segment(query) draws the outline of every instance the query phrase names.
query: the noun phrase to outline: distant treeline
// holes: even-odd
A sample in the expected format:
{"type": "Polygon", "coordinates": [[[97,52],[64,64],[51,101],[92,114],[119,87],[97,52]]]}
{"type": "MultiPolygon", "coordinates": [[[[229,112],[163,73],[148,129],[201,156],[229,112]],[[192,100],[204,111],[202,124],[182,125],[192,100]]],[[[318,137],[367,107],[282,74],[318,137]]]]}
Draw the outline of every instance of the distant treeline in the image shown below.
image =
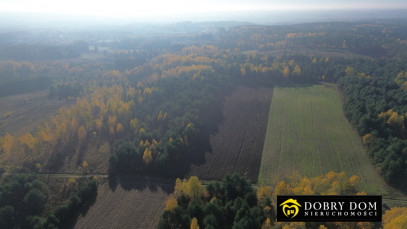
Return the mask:
{"type": "Polygon", "coordinates": [[[316,52],[321,51],[335,52],[345,54],[357,54],[377,58],[407,58],[407,24],[399,21],[390,22],[386,21],[381,23],[375,22],[358,23],[338,22],[313,23],[292,25],[272,26],[253,25],[237,26],[232,27],[227,30],[221,28],[207,32],[195,33],[188,35],[178,35],[142,36],[135,38],[129,38],[109,44],[102,44],[110,46],[112,49],[127,50],[142,50],[148,53],[155,55],[166,52],[174,53],[180,51],[184,48],[193,45],[200,46],[204,44],[213,45],[221,49],[225,49],[245,51],[255,50],[261,52],[275,51],[277,50],[292,53],[316,52]]]}
{"type": "Polygon", "coordinates": [[[78,41],[71,44],[53,45],[48,45],[26,44],[7,46],[0,49],[0,59],[13,60],[51,60],[71,58],[75,58],[80,56],[80,54],[88,50],[88,43],[84,41],[78,41]]]}
{"type": "Polygon", "coordinates": [[[13,61],[9,60],[0,62],[0,97],[12,95],[32,92],[40,90],[49,90],[51,97],[65,98],[69,97],[78,97],[83,91],[85,86],[93,80],[106,72],[107,65],[103,63],[82,63],[60,62],[42,62],[20,61],[13,61]]]}
{"type": "Polygon", "coordinates": [[[38,77],[26,79],[22,79],[16,80],[2,84],[0,84],[0,97],[18,94],[31,92],[39,90],[43,90],[48,89],[52,82],[49,77],[38,77]]]}
{"type": "Polygon", "coordinates": [[[56,86],[52,86],[49,90],[49,98],[56,97],[59,99],[66,99],[70,97],[79,97],[82,93],[84,90],[83,86],[78,83],[73,84],[75,85],[65,84],[59,84],[55,87],[56,86]]]}

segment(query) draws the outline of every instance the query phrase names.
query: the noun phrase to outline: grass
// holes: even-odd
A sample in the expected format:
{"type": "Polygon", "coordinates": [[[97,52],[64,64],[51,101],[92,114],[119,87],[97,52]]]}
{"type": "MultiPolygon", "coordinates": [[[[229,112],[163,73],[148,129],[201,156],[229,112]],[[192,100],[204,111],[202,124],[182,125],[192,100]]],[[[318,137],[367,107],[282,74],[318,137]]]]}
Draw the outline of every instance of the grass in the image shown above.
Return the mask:
{"type": "Polygon", "coordinates": [[[335,85],[330,84],[299,87],[293,86],[275,88],[270,108],[269,117],[259,176],[259,182],[274,185],[285,177],[297,170],[302,176],[313,177],[325,174],[330,171],[340,172],[344,171],[348,175],[358,175],[361,179],[363,185],[362,189],[369,194],[389,195],[389,188],[376,169],[372,165],[359,136],[347,120],[343,113],[341,97],[335,85]]]}
{"type": "Polygon", "coordinates": [[[59,109],[64,103],[55,99],[49,99],[47,95],[47,91],[39,91],[30,93],[14,95],[0,98],[0,137],[8,133],[15,135],[33,131],[40,125],[49,119],[50,116],[57,114],[59,109]]]}

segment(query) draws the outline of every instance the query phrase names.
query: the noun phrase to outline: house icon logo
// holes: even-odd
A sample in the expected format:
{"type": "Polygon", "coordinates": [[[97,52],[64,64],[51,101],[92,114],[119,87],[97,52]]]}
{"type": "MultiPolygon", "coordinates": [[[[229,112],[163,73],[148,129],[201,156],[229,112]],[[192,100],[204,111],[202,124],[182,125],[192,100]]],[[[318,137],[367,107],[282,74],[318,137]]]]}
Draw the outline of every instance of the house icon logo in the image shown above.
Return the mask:
{"type": "Polygon", "coordinates": [[[285,201],[281,204],[280,205],[285,216],[289,218],[294,218],[299,212],[299,208],[302,207],[296,200],[289,198],[291,199],[289,199],[285,201]]]}

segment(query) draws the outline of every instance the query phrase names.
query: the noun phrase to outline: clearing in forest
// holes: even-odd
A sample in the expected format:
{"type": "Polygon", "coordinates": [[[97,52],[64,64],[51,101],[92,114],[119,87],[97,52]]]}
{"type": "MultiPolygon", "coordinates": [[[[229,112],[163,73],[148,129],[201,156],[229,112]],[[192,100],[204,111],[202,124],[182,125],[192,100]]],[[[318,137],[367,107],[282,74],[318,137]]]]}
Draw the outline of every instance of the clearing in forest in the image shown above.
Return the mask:
{"type": "Polygon", "coordinates": [[[65,102],[54,99],[49,99],[46,91],[40,91],[36,92],[9,96],[0,98],[0,137],[7,133],[14,134],[20,134],[33,131],[39,125],[44,123],[49,117],[58,113],[59,108],[63,106],[65,102]]]}
{"type": "Polygon", "coordinates": [[[115,228],[127,229],[136,228],[155,228],[164,209],[165,203],[169,196],[169,193],[173,192],[173,183],[169,184],[155,181],[150,181],[147,179],[131,179],[129,178],[114,187],[108,187],[107,183],[99,187],[97,202],[89,209],[87,213],[79,218],[74,228],[97,228],[101,229],[104,228],[108,229],[115,228]]]}
{"type": "Polygon", "coordinates": [[[212,148],[212,152],[205,153],[205,163],[201,165],[192,165],[190,175],[197,176],[201,179],[206,180],[220,180],[227,174],[234,173],[238,173],[248,178],[253,182],[257,182],[257,180],[266,130],[269,108],[273,91],[272,87],[256,87],[238,86],[231,95],[226,97],[224,101],[223,112],[224,121],[218,128],[218,132],[210,136],[210,144],[212,148]]]}
{"type": "Polygon", "coordinates": [[[359,175],[363,184],[362,189],[371,194],[388,194],[388,187],[372,164],[358,135],[344,115],[342,108],[342,101],[336,85],[330,84],[302,86],[283,86],[275,87],[271,105],[259,176],[259,183],[274,184],[296,171],[304,176],[311,177],[319,176],[330,171],[340,172],[344,171],[348,175],[359,175]]]}

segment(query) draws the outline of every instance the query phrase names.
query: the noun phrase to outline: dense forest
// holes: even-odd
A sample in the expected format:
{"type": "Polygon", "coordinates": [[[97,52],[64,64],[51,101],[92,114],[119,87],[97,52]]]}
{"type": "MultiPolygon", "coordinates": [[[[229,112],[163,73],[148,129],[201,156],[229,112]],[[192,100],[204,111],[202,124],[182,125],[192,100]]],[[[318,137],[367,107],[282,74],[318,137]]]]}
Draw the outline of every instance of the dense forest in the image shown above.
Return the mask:
{"type": "MultiPolygon", "coordinates": [[[[153,59],[152,62],[122,73],[116,70],[108,72],[102,78],[102,86],[93,87],[91,92],[88,88],[87,96],[77,99],[76,103],[68,108],[64,108],[52,121],[39,128],[36,134],[27,133],[21,136],[15,137],[9,134],[3,137],[2,151],[5,159],[14,151],[12,160],[18,160],[17,153],[31,152],[32,158],[20,158],[33,164],[40,163],[46,169],[56,170],[70,151],[78,152],[85,151],[90,144],[102,144],[105,139],[112,144],[112,154],[109,160],[112,172],[170,171],[179,165],[192,150],[204,147],[212,126],[216,126],[217,121],[213,114],[219,113],[217,106],[233,82],[241,82],[245,84],[255,84],[263,81],[293,83],[330,82],[338,82],[345,99],[345,113],[368,146],[374,163],[378,165],[387,181],[397,184],[400,174],[406,174],[404,132],[404,116],[406,112],[405,79],[405,62],[392,60],[348,59],[335,57],[318,58],[301,55],[278,57],[250,52],[243,54],[229,56],[223,51],[210,46],[201,48],[195,47],[184,49],[184,55],[161,55],[153,59]],[[223,55],[216,58],[208,58],[208,53],[215,55],[223,55]],[[49,158],[43,156],[50,153],[49,158]]],[[[56,96],[60,98],[77,97],[85,90],[78,84],[70,86],[62,84],[50,89],[50,96],[56,96]]]]}
{"type": "Polygon", "coordinates": [[[327,223],[309,222],[289,223],[275,222],[276,213],[273,203],[278,195],[367,195],[359,189],[360,182],[359,177],[355,176],[348,177],[344,172],[340,173],[330,172],[327,174],[312,178],[303,177],[298,174],[293,174],[286,182],[282,181],[277,184],[274,189],[270,186],[261,186],[254,190],[251,185],[251,182],[238,174],[228,175],[224,177],[222,181],[210,183],[205,187],[203,187],[197,177],[191,177],[183,180],[179,179],[176,180],[174,191],[167,201],[166,206],[162,214],[157,228],[197,228],[201,227],[206,228],[271,228],[274,226],[281,228],[373,228],[375,224],[368,222],[345,222],[327,223]]]}
{"type": "Polygon", "coordinates": [[[60,205],[55,207],[52,211],[49,210],[50,206],[49,195],[49,190],[40,177],[33,175],[11,175],[6,178],[0,187],[0,222],[3,228],[69,228],[79,213],[87,209],[91,203],[95,200],[97,192],[96,182],[92,179],[87,181],[86,180],[76,181],[72,179],[65,186],[63,192],[68,198],[65,200],[61,199],[60,205]]]}
{"type": "MultiPolygon", "coordinates": [[[[128,34],[120,39],[107,40],[110,35],[103,33],[99,39],[77,40],[60,46],[56,43],[19,46],[10,41],[0,45],[0,97],[41,91],[46,93],[48,100],[62,100],[63,104],[58,113],[34,129],[0,136],[0,161],[8,172],[97,174],[104,173],[111,175],[133,174],[139,176],[168,177],[184,177],[191,165],[202,161],[204,153],[211,150],[209,139],[222,121],[222,108],[224,100],[238,85],[257,87],[263,85],[304,85],[328,82],[337,83],[344,101],[344,112],[366,146],[371,160],[389,184],[403,188],[407,175],[407,55],[407,24],[399,21],[378,23],[319,23],[283,26],[241,25],[227,29],[215,27],[205,32],[173,33],[154,35],[140,35],[128,34]],[[100,164],[106,164],[107,170],[100,169],[100,164]],[[75,161],[69,167],[67,161],[75,161]]],[[[204,225],[208,228],[258,228],[275,222],[271,194],[266,198],[258,193],[272,188],[259,188],[256,193],[248,180],[238,175],[229,175],[220,182],[211,183],[204,188],[195,176],[183,181],[177,180],[173,196],[169,199],[159,224],[160,228],[188,227],[193,224],[204,225]]],[[[97,192],[97,186],[94,180],[74,182],[67,197],[54,206],[47,206],[47,188],[37,176],[5,175],[0,190],[0,222],[7,228],[55,227],[62,228],[73,223],[77,213],[89,207],[97,192]],[[22,191],[13,196],[17,189],[22,191]]],[[[274,193],[316,194],[320,193],[355,194],[360,191],[354,187],[356,178],[346,178],[339,174],[326,174],[328,180],[336,177],[344,190],[310,190],[298,193],[293,185],[278,184],[274,193]]],[[[0,118],[7,120],[12,114],[8,113],[0,118]]],[[[314,181],[304,180],[301,185],[314,181]]]]}

